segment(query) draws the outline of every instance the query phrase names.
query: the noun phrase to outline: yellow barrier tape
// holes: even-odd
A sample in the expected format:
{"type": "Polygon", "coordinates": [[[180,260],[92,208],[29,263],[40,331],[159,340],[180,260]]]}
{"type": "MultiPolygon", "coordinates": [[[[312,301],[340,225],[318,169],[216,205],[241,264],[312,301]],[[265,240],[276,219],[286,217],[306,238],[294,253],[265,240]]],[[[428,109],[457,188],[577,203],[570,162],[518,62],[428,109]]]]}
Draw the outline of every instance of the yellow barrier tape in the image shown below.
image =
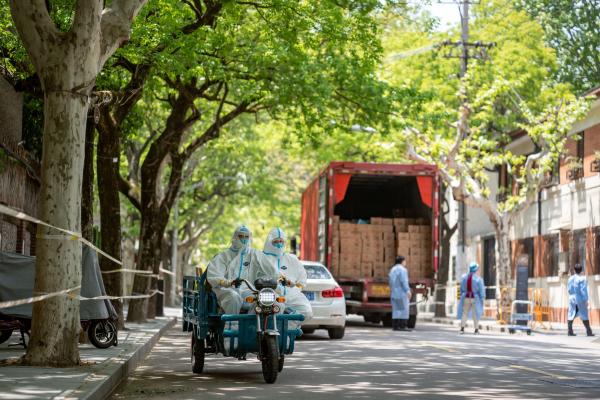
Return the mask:
{"type": "Polygon", "coordinates": [[[20,305],[27,304],[40,301],[61,295],[68,295],[72,292],[79,290],[81,287],[81,285],[70,289],[66,289],[61,291],[45,294],[28,298],[23,299],[0,302],[0,309],[12,307],[20,305]]]}
{"type": "Polygon", "coordinates": [[[160,272],[168,274],[168,275],[175,276],[175,273],[171,271],[167,270],[163,268],[160,268],[160,272]]]}
{"type": "MultiPolygon", "coordinates": [[[[80,233],[75,232],[62,228],[54,226],[36,218],[30,216],[22,212],[13,209],[4,205],[0,204],[0,213],[8,215],[18,219],[25,220],[33,223],[38,224],[57,230],[66,234],[68,240],[76,240],[80,241],[89,247],[116,263],[122,265],[121,261],[111,256],[95,246],[89,241],[82,237],[80,233]]],[[[45,239],[58,239],[60,235],[39,235],[40,238],[45,239]]]]}
{"type": "Polygon", "coordinates": [[[106,300],[129,299],[135,299],[148,298],[152,297],[157,294],[165,295],[163,291],[155,290],[149,294],[130,295],[122,296],[113,296],[105,295],[93,297],[91,298],[79,296],[78,297],[80,301],[97,300],[106,300]]]}

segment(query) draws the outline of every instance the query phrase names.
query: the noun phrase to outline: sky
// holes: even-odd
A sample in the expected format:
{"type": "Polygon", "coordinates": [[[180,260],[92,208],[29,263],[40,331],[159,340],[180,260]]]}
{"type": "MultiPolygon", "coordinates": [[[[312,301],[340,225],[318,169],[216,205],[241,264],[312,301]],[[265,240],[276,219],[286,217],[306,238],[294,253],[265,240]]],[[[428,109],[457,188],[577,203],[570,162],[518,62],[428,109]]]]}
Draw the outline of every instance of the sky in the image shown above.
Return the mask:
{"type": "Polygon", "coordinates": [[[424,7],[431,11],[433,15],[440,19],[440,30],[446,30],[447,25],[450,24],[457,25],[460,21],[460,16],[459,9],[457,4],[447,4],[448,1],[446,0],[446,3],[437,3],[437,0],[432,0],[432,5],[424,7]]]}

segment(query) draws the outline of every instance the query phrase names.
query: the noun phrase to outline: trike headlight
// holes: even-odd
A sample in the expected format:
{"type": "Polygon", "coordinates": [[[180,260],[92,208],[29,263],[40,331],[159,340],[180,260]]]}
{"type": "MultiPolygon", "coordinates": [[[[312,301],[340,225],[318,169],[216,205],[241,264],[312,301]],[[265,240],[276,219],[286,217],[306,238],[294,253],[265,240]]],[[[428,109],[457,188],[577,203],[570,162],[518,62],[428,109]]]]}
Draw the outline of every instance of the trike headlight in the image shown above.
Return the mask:
{"type": "Polygon", "coordinates": [[[258,301],[259,305],[268,307],[273,305],[274,304],[276,299],[276,295],[275,291],[269,288],[266,288],[261,290],[258,295],[258,301]]]}

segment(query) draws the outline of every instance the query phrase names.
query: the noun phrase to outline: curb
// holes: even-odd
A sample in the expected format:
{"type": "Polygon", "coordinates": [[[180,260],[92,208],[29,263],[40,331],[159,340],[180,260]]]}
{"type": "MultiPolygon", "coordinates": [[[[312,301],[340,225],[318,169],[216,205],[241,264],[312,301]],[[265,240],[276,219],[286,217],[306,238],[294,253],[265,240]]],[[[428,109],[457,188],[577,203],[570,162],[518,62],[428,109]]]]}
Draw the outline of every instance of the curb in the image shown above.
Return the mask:
{"type": "Polygon", "coordinates": [[[165,332],[174,326],[177,322],[177,318],[172,318],[161,328],[145,343],[138,348],[132,353],[116,357],[112,359],[101,369],[93,372],[91,380],[89,376],[84,383],[72,394],[66,397],[67,399],[102,400],[108,398],[122,381],[127,378],[130,373],[135,370],[138,366],[145,358],[165,332]],[[92,384],[92,387],[87,388],[85,387],[92,384]]]}
{"type": "MultiPolygon", "coordinates": [[[[460,327],[460,320],[454,320],[446,318],[426,317],[424,318],[420,318],[419,321],[423,322],[427,322],[446,325],[460,327]]],[[[483,324],[479,323],[479,330],[503,333],[508,333],[507,327],[493,324],[483,324]]],[[[472,321],[468,321],[467,327],[471,326],[473,325],[472,321]]]]}

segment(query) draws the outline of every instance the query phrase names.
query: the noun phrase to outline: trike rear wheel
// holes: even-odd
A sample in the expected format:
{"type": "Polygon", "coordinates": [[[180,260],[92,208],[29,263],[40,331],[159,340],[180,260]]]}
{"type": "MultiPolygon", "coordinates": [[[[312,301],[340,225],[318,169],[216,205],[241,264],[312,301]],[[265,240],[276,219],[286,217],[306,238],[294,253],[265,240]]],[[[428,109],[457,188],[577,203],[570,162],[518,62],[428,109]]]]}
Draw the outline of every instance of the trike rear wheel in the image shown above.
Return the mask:
{"type": "Polygon", "coordinates": [[[203,372],[204,363],[205,359],[205,346],[204,339],[197,339],[194,330],[192,337],[192,369],[193,373],[199,374],[203,372]]]}
{"type": "Polygon", "coordinates": [[[279,370],[279,352],[277,340],[277,336],[266,336],[263,340],[262,368],[263,376],[266,383],[273,383],[276,381],[279,370]]]}

